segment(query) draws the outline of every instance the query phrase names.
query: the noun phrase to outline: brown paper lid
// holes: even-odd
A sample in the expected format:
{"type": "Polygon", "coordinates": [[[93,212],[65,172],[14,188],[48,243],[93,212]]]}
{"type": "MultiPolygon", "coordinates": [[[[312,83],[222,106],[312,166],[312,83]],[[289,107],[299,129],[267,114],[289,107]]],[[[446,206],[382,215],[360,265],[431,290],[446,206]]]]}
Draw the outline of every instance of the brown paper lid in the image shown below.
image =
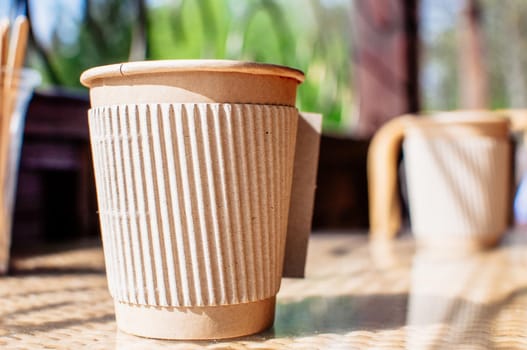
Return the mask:
{"type": "Polygon", "coordinates": [[[267,75],[293,79],[300,83],[304,81],[304,74],[299,70],[283,66],[270,64],[231,60],[163,60],[132,62],[123,63],[101,66],[89,69],[82,73],[80,79],[81,83],[87,87],[92,87],[98,84],[99,80],[117,77],[140,75],[147,73],[199,72],[230,72],[251,74],[258,75],[267,75]]]}

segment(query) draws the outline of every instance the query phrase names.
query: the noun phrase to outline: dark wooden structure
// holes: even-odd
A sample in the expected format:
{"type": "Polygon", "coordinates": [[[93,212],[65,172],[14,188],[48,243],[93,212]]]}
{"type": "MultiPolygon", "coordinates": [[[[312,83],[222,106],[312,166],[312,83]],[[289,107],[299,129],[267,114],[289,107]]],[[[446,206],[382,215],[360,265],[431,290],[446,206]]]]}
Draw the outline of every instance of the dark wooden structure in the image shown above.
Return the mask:
{"type": "Polygon", "coordinates": [[[13,228],[13,244],[15,248],[28,242],[61,240],[98,233],[98,223],[96,213],[96,201],[88,135],[87,116],[89,101],[86,93],[76,94],[55,91],[47,94],[36,92],[28,109],[20,165],[20,169],[13,228]]]}
{"type": "Polygon", "coordinates": [[[354,139],[347,137],[338,137],[324,134],[321,139],[319,164],[313,220],[313,228],[317,230],[359,228],[368,228],[368,199],[366,169],[366,159],[369,140],[354,139]]]}

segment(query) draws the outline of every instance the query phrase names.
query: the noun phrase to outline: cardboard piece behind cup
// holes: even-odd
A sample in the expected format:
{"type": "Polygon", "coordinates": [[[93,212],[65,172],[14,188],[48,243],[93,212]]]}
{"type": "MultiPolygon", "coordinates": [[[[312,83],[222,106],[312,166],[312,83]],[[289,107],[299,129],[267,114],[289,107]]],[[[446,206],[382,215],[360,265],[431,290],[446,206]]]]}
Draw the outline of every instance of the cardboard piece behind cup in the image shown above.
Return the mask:
{"type": "Polygon", "coordinates": [[[321,128],[322,124],[322,115],[311,113],[300,113],[298,121],[295,155],[288,224],[283,271],[283,277],[304,277],[308,241],[311,229],[318,164],[321,128]]]}

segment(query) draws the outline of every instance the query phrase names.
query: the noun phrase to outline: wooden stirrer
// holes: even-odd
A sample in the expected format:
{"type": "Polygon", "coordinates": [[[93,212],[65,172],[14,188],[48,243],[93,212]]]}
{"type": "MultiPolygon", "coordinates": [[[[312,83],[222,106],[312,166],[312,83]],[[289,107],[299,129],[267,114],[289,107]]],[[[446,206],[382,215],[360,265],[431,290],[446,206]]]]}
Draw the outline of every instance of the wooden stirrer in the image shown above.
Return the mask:
{"type": "Polygon", "coordinates": [[[1,20],[0,21],[0,67],[3,67],[7,65],[7,61],[9,46],[9,31],[10,23],[9,19],[5,18],[1,20]]]}
{"type": "MultiPolygon", "coordinates": [[[[29,24],[25,16],[18,16],[15,20],[8,40],[7,49],[7,60],[5,63],[5,73],[3,79],[3,93],[2,98],[3,100],[0,133],[0,184],[4,184],[7,176],[9,164],[10,130],[11,121],[15,106],[17,97],[20,71],[24,61],[29,29],[29,24]]],[[[2,57],[4,57],[4,50],[2,50],[2,57]]],[[[2,36],[2,44],[5,40],[2,36]]]]}
{"type": "MultiPolygon", "coordinates": [[[[0,21],[0,79],[1,77],[0,86],[0,104],[0,117],[3,117],[3,113],[4,111],[3,107],[4,101],[4,88],[3,83],[5,76],[5,71],[7,64],[7,60],[9,48],[9,31],[10,23],[9,19],[5,18],[0,21]]],[[[2,123],[0,123],[0,136],[1,132],[2,123]]]]}

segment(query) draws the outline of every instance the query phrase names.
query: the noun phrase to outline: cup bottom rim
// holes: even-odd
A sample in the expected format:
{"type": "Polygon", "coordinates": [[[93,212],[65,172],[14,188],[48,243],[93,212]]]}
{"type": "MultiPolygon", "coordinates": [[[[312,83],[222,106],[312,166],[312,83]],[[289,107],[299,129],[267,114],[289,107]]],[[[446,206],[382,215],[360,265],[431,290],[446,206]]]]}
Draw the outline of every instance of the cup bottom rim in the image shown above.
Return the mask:
{"type": "Polygon", "coordinates": [[[115,301],[115,312],[117,325],[120,330],[127,333],[147,338],[189,340],[204,340],[234,338],[258,333],[272,326],[274,319],[276,297],[273,297],[253,302],[238,304],[215,306],[177,307],[156,307],[124,303],[115,301]]]}

